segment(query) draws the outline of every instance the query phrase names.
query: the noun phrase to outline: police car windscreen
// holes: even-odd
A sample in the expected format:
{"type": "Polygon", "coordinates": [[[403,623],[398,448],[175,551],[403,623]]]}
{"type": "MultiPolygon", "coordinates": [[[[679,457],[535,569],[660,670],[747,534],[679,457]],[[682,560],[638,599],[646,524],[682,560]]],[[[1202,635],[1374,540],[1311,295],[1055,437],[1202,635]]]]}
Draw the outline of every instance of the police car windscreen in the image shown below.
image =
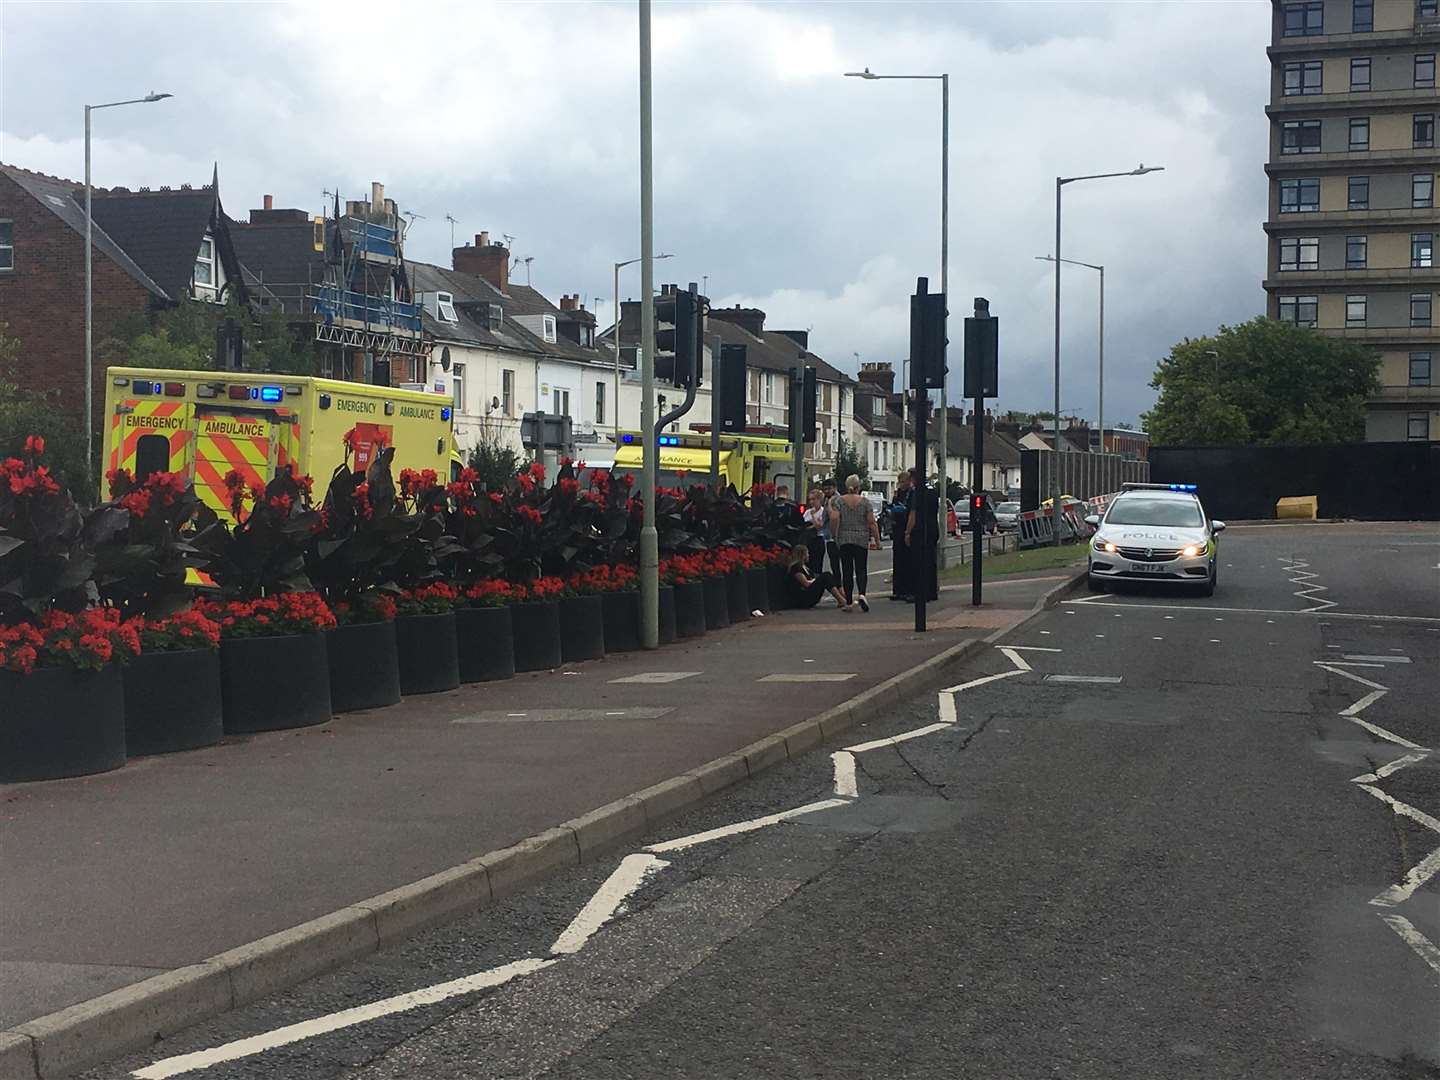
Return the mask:
{"type": "Polygon", "coordinates": [[[1190,498],[1150,498],[1131,496],[1117,499],[1111,508],[1105,524],[1116,525],[1147,525],[1192,528],[1202,527],[1203,520],[1197,503],[1190,498]]]}

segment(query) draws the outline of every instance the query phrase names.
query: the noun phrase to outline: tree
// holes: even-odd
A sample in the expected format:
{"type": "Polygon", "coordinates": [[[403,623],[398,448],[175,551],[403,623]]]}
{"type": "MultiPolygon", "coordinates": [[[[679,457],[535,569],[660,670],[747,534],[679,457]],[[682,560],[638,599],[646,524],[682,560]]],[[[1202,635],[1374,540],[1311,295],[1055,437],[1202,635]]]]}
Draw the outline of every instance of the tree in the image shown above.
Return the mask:
{"type": "Polygon", "coordinates": [[[1162,446],[1247,444],[1280,445],[1358,442],[1364,439],[1365,399],[1378,388],[1379,357],[1371,348],[1261,316],[1236,327],[1221,326],[1214,336],[1180,341],[1158,365],[1150,385],[1161,392],[1155,407],[1143,417],[1153,443],[1162,446]]]}
{"type": "Polygon", "coordinates": [[[500,424],[486,420],[481,422],[479,435],[469,454],[467,465],[477,473],[479,481],[486,491],[502,491],[505,487],[528,462],[505,441],[500,424]]]}
{"type": "Polygon", "coordinates": [[[867,461],[857,445],[848,441],[840,433],[836,446],[834,475],[838,485],[842,487],[849,476],[854,475],[859,477],[862,489],[868,488],[869,482],[867,461]]]}
{"type": "Polygon", "coordinates": [[[120,321],[111,338],[100,347],[105,365],[186,370],[204,370],[218,368],[214,355],[216,329],[228,318],[242,325],[244,337],[243,368],[248,371],[301,375],[313,373],[315,353],[313,341],[291,325],[279,306],[251,309],[233,300],[223,306],[187,299],[153,317],[136,316],[120,321]]]}
{"type": "Polygon", "coordinates": [[[17,456],[27,436],[38,435],[45,440],[45,462],[78,504],[89,505],[95,501],[96,493],[86,481],[84,425],[78,422],[74,411],[67,411],[59,404],[59,390],[33,390],[20,384],[15,367],[19,352],[19,341],[8,334],[8,324],[0,320],[0,457],[17,456]]]}

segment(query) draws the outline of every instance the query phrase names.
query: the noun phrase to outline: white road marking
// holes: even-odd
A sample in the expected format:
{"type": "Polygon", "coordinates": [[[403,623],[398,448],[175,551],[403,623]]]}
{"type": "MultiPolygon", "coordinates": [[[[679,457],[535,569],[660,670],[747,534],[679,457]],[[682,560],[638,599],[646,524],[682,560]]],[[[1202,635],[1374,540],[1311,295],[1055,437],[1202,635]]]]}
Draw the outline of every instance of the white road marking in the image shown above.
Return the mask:
{"type": "Polygon", "coordinates": [[[1316,666],[1371,688],[1381,690],[1387,690],[1387,687],[1364,678],[1335,665],[1319,661],[1315,661],[1316,666]]]}
{"type": "Polygon", "coordinates": [[[663,684],[675,682],[701,674],[699,671],[674,671],[670,672],[647,672],[609,680],[613,684],[663,684]]]}
{"type": "Polygon", "coordinates": [[[1411,764],[1420,763],[1428,758],[1428,752],[1406,754],[1378,768],[1373,772],[1352,778],[1353,783],[1374,784],[1411,764]]]}
{"type": "Polygon", "coordinates": [[[859,753],[894,745],[941,730],[952,727],[951,723],[939,722],[906,732],[890,738],[881,739],[845,747],[846,752],[859,753]]]}
{"type": "Polygon", "coordinates": [[[1373,704],[1388,692],[1384,689],[1378,689],[1367,694],[1338,714],[1344,717],[1355,717],[1366,708],[1373,704]]]}
{"type": "Polygon", "coordinates": [[[1309,562],[1288,558],[1280,561],[1289,563],[1288,570],[1294,575],[1289,579],[1291,584],[1301,584],[1302,588],[1291,594],[1317,605],[1304,611],[1313,612],[1336,606],[1336,602],[1316,597],[1315,593],[1328,591],[1328,587],[1308,583],[1319,575],[1308,570],[1309,562]]]}
{"type": "MultiPolygon", "coordinates": [[[[647,847],[645,851],[655,853],[683,850],[724,837],[756,831],[802,815],[840,806],[847,805],[847,800],[834,798],[815,802],[775,814],[736,823],[647,847]]],[[[949,725],[935,725],[942,728],[949,725]]]]}
{"type": "Polygon", "coordinates": [[[856,763],[853,754],[847,751],[838,751],[831,754],[834,773],[834,792],[837,797],[858,798],[858,787],[856,773],[856,763]]]}
{"type": "Polygon", "coordinates": [[[1412,659],[1408,656],[1389,656],[1369,655],[1343,654],[1344,660],[1381,664],[1391,663],[1398,664],[1410,664],[1412,659]]]}
{"type": "Polygon", "coordinates": [[[998,646],[995,647],[1009,650],[1039,652],[1050,653],[1060,653],[1064,651],[1060,648],[1035,646],[1011,645],[998,646]]]}
{"type": "Polygon", "coordinates": [[[1009,647],[1001,647],[1002,653],[1008,657],[1017,667],[1021,671],[1028,672],[1032,670],[1028,662],[1015,650],[1009,647]]]}
{"type": "Polygon", "coordinates": [[[1379,917],[1435,971],[1440,975],[1440,949],[1404,917],[1397,914],[1384,914],[1379,917]]]}
{"type": "Polygon", "coordinates": [[[1425,812],[1396,799],[1377,787],[1360,783],[1359,787],[1389,805],[1394,813],[1407,817],[1440,834],[1440,821],[1425,812]]]}
{"type": "Polygon", "coordinates": [[[1040,633],[1043,636],[1051,636],[1051,631],[1041,630],[1040,633]]]}
{"type": "Polygon", "coordinates": [[[1010,671],[980,677],[962,684],[944,688],[944,693],[956,693],[995,681],[1016,676],[1025,673],[1018,668],[1010,671]]]}
{"type": "Polygon", "coordinates": [[[1332,664],[1338,667],[1360,667],[1376,669],[1381,669],[1385,666],[1382,664],[1350,661],[1314,661],[1314,663],[1321,664],[1332,664]]]}
{"type": "Polygon", "coordinates": [[[1221,643],[1219,639],[1209,639],[1209,643],[1221,643]]]}
{"type": "Polygon", "coordinates": [[[1103,634],[1096,634],[1095,637],[1099,639],[1102,639],[1106,636],[1103,634]]]}
{"type": "Polygon", "coordinates": [[[483,972],[341,1011],[221,1045],[212,1049],[167,1058],[131,1073],[139,1080],[160,1080],[187,1072],[246,1057],[278,1047],[397,1013],[436,1003],[458,995],[495,987],[550,966],[559,961],[533,958],[514,962],[483,972]]]}
{"type": "MultiPolygon", "coordinates": [[[[1202,608],[1175,604],[1117,603],[1100,599],[1062,600],[1065,605],[1075,608],[1115,607],[1195,613],[1212,612],[1218,610],[1231,614],[1285,615],[1290,616],[1313,615],[1317,609],[1296,610],[1206,606],[1202,608]]],[[[1440,624],[1440,617],[1353,613],[1326,610],[1325,614],[1327,618],[1384,620],[1390,622],[1409,623],[1440,624]]]]}
{"type": "Polygon", "coordinates": [[[1384,739],[1407,749],[1424,750],[1428,752],[1428,748],[1422,747],[1408,740],[1357,716],[1348,717],[1355,723],[1378,737],[1384,739]]]}
{"type": "Polygon", "coordinates": [[[953,724],[957,721],[956,704],[953,693],[942,690],[937,695],[938,710],[941,723],[953,724]]]}
{"type": "Polygon", "coordinates": [[[756,681],[762,682],[781,683],[801,683],[842,682],[854,678],[857,673],[816,673],[777,673],[764,676],[756,681]]]}
{"type": "Polygon", "coordinates": [[[509,717],[523,717],[528,714],[524,712],[511,712],[506,714],[509,717]]]}
{"type": "Polygon", "coordinates": [[[550,953],[566,955],[577,953],[595,933],[616,914],[623,903],[650,876],[671,864],[645,852],[626,856],[551,946],[550,953]]]}
{"type": "Polygon", "coordinates": [[[1043,681],[1054,683],[1112,684],[1118,684],[1122,682],[1122,677],[1107,676],[1068,675],[1052,674],[1044,676],[1043,681]]]}
{"type": "Polygon", "coordinates": [[[1440,847],[1437,847],[1411,869],[1401,881],[1379,894],[1370,901],[1371,905],[1393,907],[1409,899],[1414,892],[1432,877],[1440,872],[1440,847]]]}

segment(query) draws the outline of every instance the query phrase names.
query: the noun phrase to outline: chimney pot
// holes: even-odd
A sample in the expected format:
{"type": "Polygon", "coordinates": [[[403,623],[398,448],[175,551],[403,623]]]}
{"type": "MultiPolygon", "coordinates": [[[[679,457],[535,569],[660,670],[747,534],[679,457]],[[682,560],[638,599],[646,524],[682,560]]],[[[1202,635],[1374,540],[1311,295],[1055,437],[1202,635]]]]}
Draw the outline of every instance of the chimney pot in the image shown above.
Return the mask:
{"type": "Polygon", "coordinates": [[[476,247],[485,247],[489,246],[489,235],[488,231],[483,231],[477,234],[475,244],[476,247]]]}
{"type": "Polygon", "coordinates": [[[268,211],[273,209],[273,197],[270,193],[263,196],[263,208],[268,211]]]}
{"type": "Polygon", "coordinates": [[[371,189],[371,198],[370,203],[372,211],[378,213],[384,208],[384,185],[379,182],[372,182],[371,189]]]}

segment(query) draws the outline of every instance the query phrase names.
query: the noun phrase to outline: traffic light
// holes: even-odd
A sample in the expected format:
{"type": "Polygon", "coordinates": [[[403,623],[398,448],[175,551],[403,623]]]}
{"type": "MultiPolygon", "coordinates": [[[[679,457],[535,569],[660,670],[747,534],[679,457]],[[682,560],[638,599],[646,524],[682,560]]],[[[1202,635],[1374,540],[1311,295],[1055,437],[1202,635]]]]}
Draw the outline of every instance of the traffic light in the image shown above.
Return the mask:
{"type": "Polygon", "coordinates": [[[910,356],[912,389],[923,390],[944,387],[946,374],[945,353],[947,343],[946,332],[946,297],[942,294],[928,294],[928,278],[917,278],[917,291],[911,298],[910,356]]]}
{"type": "Polygon", "coordinates": [[[978,493],[971,496],[971,507],[972,517],[977,514],[983,511],[984,507],[985,499],[984,495],[978,493]]]}
{"type": "Polygon", "coordinates": [[[215,330],[215,361],[217,369],[228,371],[240,371],[243,366],[244,338],[243,329],[232,317],[227,317],[215,330]]]}
{"type": "Polygon", "coordinates": [[[964,319],[964,397],[978,398],[998,397],[998,320],[990,315],[988,299],[977,297],[974,301],[974,317],[964,319]]]}
{"type": "Polygon", "coordinates": [[[654,301],[656,322],[655,342],[656,354],[655,375],[679,387],[688,387],[693,382],[698,388],[703,378],[703,338],[704,316],[702,299],[693,291],[674,289],[654,301]]]}
{"type": "Polygon", "coordinates": [[[719,410],[718,416],[719,428],[722,433],[743,432],[747,426],[746,407],[747,347],[743,344],[722,344],[716,385],[713,391],[717,395],[719,410]]]}

